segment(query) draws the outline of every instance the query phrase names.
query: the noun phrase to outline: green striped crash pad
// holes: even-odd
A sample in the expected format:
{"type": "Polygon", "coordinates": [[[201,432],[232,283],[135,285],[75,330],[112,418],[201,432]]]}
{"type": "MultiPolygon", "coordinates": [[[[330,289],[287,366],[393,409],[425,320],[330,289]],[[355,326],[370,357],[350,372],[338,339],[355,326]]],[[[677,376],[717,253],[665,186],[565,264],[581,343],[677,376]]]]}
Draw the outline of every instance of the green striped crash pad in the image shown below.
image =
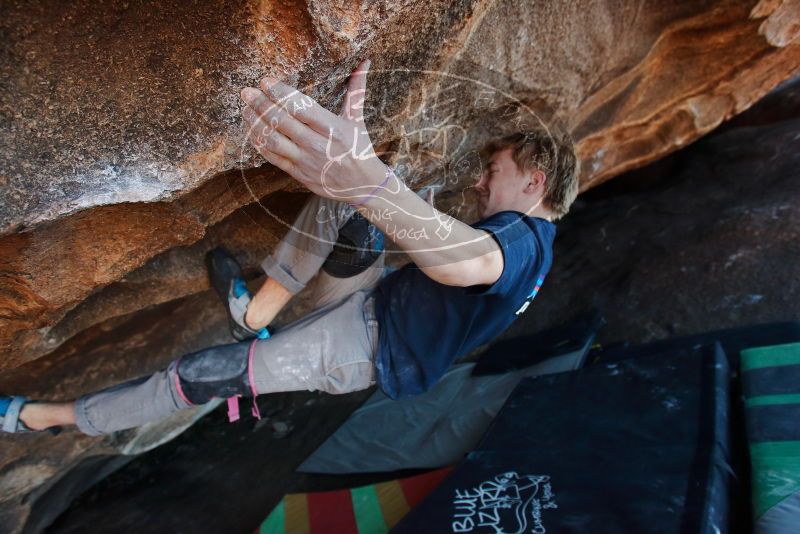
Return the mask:
{"type": "Polygon", "coordinates": [[[333,491],[293,494],[289,494],[284,497],[255,532],[257,534],[385,534],[416,505],[443,481],[453,467],[446,467],[414,476],[367,486],[333,491]]]}
{"type": "Polygon", "coordinates": [[[747,349],[741,352],[741,368],[747,430],[752,469],[752,499],[756,534],[795,534],[800,532],[800,343],[787,344],[747,349]]]}

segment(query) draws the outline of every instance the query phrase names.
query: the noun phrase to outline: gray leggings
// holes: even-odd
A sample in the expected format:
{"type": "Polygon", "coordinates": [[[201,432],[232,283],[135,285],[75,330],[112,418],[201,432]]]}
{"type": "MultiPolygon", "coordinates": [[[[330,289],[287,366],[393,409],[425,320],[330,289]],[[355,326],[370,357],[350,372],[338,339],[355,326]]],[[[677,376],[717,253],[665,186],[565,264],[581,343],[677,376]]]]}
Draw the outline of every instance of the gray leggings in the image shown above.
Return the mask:
{"type": "Polygon", "coordinates": [[[90,435],[101,435],[159,420],[178,410],[205,403],[215,397],[223,398],[235,395],[251,396],[279,391],[318,390],[336,394],[360,390],[375,384],[374,358],[378,342],[378,325],[375,315],[373,290],[384,273],[384,253],[380,254],[373,264],[361,273],[345,278],[334,277],[320,269],[336,243],[339,230],[354,212],[353,208],[339,202],[314,196],[306,204],[288,233],[262,265],[267,275],[295,294],[310,284],[314,311],[281,329],[268,339],[217,346],[183,356],[170,363],[167,369],[80,397],[76,403],[76,420],[79,430],[90,435]]]}

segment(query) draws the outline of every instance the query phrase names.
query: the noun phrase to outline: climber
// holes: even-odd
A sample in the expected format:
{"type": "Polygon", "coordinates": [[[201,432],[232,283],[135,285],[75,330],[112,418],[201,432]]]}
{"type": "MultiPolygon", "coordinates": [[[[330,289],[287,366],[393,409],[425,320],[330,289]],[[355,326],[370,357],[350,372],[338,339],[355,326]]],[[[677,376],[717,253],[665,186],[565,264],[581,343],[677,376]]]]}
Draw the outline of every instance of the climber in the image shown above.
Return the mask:
{"type": "MultiPolygon", "coordinates": [[[[212,250],[207,257],[212,285],[223,298],[237,343],[213,347],[180,357],[161,371],[65,402],[30,401],[22,396],[0,397],[0,419],[4,432],[55,430],[69,424],[90,435],[100,435],[156,421],[177,410],[209,402],[214,398],[228,398],[230,420],[238,419],[238,397],[293,390],[318,390],[337,395],[377,385],[392,399],[419,394],[434,385],[455,358],[489,342],[508,327],[531,303],[551,266],[555,220],[566,214],[577,193],[577,163],[569,137],[554,137],[538,131],[517,132],[490,143],[484,153],[490,156],[475,187],[479,221],[469,226],[441,212],[412,191],[375,154],[363,118],[368,62],[362,62],[350,77],[341,114],[334,115],[307,96],[278,81],[266,77],[258,88],[245,88],[241,94],[250,141],[264,158],[313,192],[289,232],[262,264],[268,278],[254,296],[250,294],[237,261],[222,249],[212,250]],[[309,285],[314,310],[292,323],[271,333],[267,327],[291,298],[309,285]],[[386,274],[384,239],[389,239],[414,262],[386,274]]],[[[260,417],[254,400],[253,415],[260,417]]]]}

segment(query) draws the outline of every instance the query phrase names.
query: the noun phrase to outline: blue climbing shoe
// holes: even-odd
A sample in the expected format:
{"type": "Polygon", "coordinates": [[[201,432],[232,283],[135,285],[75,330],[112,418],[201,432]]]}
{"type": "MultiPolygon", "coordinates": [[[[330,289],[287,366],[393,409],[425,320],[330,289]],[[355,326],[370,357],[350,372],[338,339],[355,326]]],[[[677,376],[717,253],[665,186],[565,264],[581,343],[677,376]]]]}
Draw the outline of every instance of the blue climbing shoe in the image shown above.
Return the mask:
{"type": "Polygon", "coordinates": [[[252,296],[247,287],[240,264],[228,251],[221,247],[217,247],[207,253],[206,260],[211,284],[222,301],[228,314],[229,324],[233,337],[239,341],[255,338],[264,339],[268,338],[270,334],[266,327],[256,331],[246,326],[244,318],[252,296]]]}
{"type": "Polygon", "coordinates": [[[43,430],[33,430],[26,426],[20,419],[20,414],[24,405],[30,401],[26,397],[20,396],[4,396],[0,395],[0,429],[6,433],[23,433],[42,432],[46,431],[54,435],[60,433],[62,427],[56,426],[43,430]]]}

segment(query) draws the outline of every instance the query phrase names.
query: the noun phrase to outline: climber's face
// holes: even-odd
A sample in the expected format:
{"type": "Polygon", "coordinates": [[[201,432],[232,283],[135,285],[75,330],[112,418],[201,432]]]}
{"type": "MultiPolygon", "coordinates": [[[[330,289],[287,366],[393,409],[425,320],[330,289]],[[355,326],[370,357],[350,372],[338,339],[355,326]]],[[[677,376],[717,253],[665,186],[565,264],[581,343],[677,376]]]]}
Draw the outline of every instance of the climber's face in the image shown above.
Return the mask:
{"type": "Polygon", "coordinates": [[[544,190],[545,175],[542,171],[524,172],[520,169],[511,157],[512,149],[507,148],[493,153],[483,171],[479,180],[474,186],[478,196],[478,215],[481,220],[503,210],[513,210],[528,214],[534,206],[540,203],[544,190]]]}

